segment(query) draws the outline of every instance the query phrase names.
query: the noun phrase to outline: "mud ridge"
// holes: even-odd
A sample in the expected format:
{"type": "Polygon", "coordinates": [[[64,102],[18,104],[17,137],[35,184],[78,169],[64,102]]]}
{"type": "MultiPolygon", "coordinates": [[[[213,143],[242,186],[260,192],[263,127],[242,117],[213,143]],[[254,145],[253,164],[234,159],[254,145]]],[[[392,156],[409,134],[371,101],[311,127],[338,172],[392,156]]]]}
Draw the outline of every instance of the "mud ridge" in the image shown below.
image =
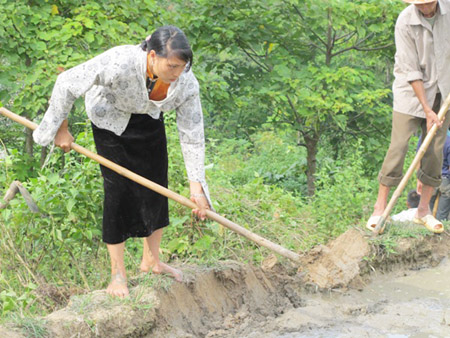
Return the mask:
{"type": "MultiPolygon", "coordinates": [[[[284,314],[307,307],[308,314],[296,311],[295,315],[300,317],[312,326],[315,320],[307,317],[315,307],[310,305],[313,293],[345,290],[351,288],[361,289],[376,274],[395,270],[400,272],[410,269],[418,269],[438,265],[450,252],[449,234],[402,239],[398,244],[396,252],[388,254],[382,246],[374,244],[366,233],[358,229],[351,229],[325,246],[319,246],[302,255],[302,262],[296,267],[289,262],[279,263],[273,256],[269,256],[262,266],[258,267],[232,262],[224,262],[220,268],[208,268],[194,267],[184,268],[185,276],[183,283],[171,283],[167,277],[158,277],[158,284],[135,280],[131,289],[131,298],[121,301],[111,299],[104,291],[96,291],[90,294],[72,297],[68,305],[44,318],[49,337],[218,337],[233,336],[234,328],[239,327],[239,333],[250,337],[254,326],[261,320],[276,328],[280,334],[290,332],[289,322],[283,323],[284,314]]],[[[0,326],[0,336],[11,337],[25,337],[18,331],[0,326]]],[[[348,313],[354,313],[373,310],[368,308],[349,308],[348,313]]],[[[148,280],[155,280],[154,276],[148,276],[148,280]]]]}

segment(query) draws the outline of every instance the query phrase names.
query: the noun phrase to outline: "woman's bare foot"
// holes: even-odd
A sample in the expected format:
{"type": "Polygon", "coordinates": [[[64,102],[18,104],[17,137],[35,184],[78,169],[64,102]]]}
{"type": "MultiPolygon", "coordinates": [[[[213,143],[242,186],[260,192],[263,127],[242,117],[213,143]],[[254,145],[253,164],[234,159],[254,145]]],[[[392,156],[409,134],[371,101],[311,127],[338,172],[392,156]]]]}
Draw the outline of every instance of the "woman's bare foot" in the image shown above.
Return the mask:
{"type": "Polygon", "coordinates": [[[156,274],[167,274],[172,277],[178,282],[182,282],[183,278],[183,274],[181,270],[176,269],[162,262],[158,262],[160,263],[154,265],[152,269],[152,272],[156,274]]]}
{"type": "Polygon", "coordinates": [[[143,255],[140,267],[141,272],[147,272],[151,271],[156,274],[167,274],[172,277],[178,282],[182,282],[183,276],[181,271],[161,262],[159,259],[160,244],[162,236],[162,228],[155,231],[148,237],[144,238],[143,249],[143,255]]]}
{"type": "Polygon", "coordinates": [[[127,279],[119,272],[116,273],[116,274],[112,276],[111,282],[108,286],[106,292],[107,290],[107,293],[114,297],[123,298],[127,297],[129,295],[129,291],[127,287],[127,279]]]}
{"type": "Polygon", "coordinates": [[[151,268],[155,265],[155,263],[153,258],[149,259],[146,259],[146,257],[143,257],[140,266],[140,271],[143,272],[147,273],[150,272],[151,268]]]}
{"type": "Polygon", "coordinates": [[[164,263],[160,262],[157,264],[155,260],[154,260],[152,256],[145,255],[142,259],[140,267],[140,271],[146,273],[150,272],[151,271],[156,274],[162,274],[160,273],[168,274],[176,280],[176,281],[181,282],[182,280],[183,275],[181,271],[170,266],[164,263]]]}

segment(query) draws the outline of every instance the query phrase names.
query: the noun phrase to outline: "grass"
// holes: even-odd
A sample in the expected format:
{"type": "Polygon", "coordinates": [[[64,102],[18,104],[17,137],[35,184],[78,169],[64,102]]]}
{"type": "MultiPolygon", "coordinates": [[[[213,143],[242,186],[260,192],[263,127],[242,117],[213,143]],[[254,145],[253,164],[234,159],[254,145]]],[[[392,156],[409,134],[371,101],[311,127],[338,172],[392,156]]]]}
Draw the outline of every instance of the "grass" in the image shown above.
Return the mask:
{"type": "Polygon", "coordinates": [[[130,296],[123,299],[112,297],[105,293],[98,293],[98,292],[82,295],[72,297],[68,310],[72,311],[81,316],[92,332],[96,333],[98,329],[97,327],[98,323],[93,318],[92,314],[99,310],[104,309],[113,310],[110,314],[114,313],[114,308],[118,307],[126,313],[126,308],[130,309],[142,316],[147,316],[148,311],[152,310],[155,306],[153,295],[149,290],[149,286],[145,284],[145,279],[142,279],[143,284],[142,284],[130,289],[130,296]]]}
{"type": "MultiPolygon", "coordinates": [[[[130,296],[123,299],[109,296],[108,294],[91,293],[72,297],[68,309],[76,313],[85,316],[98,308],[110,308],[116,306],[128,306],[135,310],[148,310],[154,307],[153,299],[148,297],[149,296],[148,292],[152,283],[147,282],[143,279],[139,285],[130,289],[130,296]]],[[[152,278],[148,278],[149,281],[152,278]]]]}
{"type": "Polygon", "coordinates": [[[379,247],[384,249],[384,252],[388,257],[392,254],[396,254],[399,240],[403,238],[418,238],[426,236],[434,236],[425,227],[415,224],[412,222],[391,222],[386,225],[384,233],[380,235],[375,238],[371,239],[371,243],[379,247]]]}
{"type": "Polygon", "coordinates": [[[14,315],[11,319],[11,324],[22,332],[25,337],[30,338],[43,338],[48,337],[48,332],[46,328],[46,322],[43,318],[23,317],[14,315]]]}
{"type": "Polygon", "coordinates": [[[132,281],[133,285],[134,284],[138,286],[132,291],[131,295],[138,301],[142,296],[142,292],[144,292],[143,288],[162,289],[166,291],[170,289],[171,285],[174,283],[174,279],[169,276],[164,274],[159,274],[145,273],[140,275],[132,281]]]}

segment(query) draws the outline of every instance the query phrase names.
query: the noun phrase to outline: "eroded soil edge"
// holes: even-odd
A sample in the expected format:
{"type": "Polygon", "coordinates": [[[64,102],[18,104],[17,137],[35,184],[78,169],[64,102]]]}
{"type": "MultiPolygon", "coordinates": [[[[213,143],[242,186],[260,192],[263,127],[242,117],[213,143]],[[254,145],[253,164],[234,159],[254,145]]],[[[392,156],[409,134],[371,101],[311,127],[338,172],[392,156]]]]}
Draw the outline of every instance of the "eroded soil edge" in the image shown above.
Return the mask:
{"type": "MultiPolygon", "coordinates": [[[[302,256],[302,262],[297,266],[288,262],[281,264],[270,256],[260,268],[228,261],[219,268],[195,268],[187,269],[184,283],[149,286],[149,283],[138,283],[132,290],[132,297],[125,301],[111,300],[102,290],[86,295],[74,297],[66,307],[49,315],[45,319],[48,335],[52,337],[212,337],[225,336],[234,327],[250,327],[255,323],[271,318],[275,319],[291,309],[302,307],[313,292],[362,288],[375,275],[383,272],[425,268],[439,264],[450,252],[449,235],[445,233],[439,236],[400,239],[395,254],[388,254],[382,246],[371,241],[367,233],[358,229],[351,229],[325,246],[319,246],[302,256]]],[[[0,328],[0,336],[21,337],[23,333],[9,328],[0,328]]]]}

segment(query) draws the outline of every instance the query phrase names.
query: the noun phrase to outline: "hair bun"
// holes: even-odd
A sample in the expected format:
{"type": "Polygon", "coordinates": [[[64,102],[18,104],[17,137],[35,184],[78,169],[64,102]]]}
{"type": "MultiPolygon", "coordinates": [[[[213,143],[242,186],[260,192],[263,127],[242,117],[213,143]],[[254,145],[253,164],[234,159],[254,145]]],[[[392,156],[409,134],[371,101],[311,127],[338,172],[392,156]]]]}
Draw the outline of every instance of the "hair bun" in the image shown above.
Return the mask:
{"type": "Polygon", "coordinates": [[[147,51],[149,45],[149,41],[147,39],[141,42],[143,43],[140,44],[140,48],[141,47],[143,51],[147,51]]]}

